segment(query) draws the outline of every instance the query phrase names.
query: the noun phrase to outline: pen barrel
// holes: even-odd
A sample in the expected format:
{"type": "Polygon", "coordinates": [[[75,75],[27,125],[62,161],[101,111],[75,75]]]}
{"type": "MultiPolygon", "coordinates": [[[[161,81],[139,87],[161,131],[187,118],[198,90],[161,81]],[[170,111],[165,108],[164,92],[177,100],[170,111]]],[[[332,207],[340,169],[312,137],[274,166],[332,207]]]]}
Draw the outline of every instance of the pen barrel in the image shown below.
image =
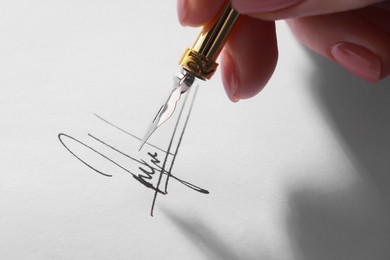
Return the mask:
{"type": "Polygon", "coordinates": [[[208,24],[204,25],[193,46],[185,51],[179,63],[182,67],[198,78],[204,80],[210,79],[215,72],[218,65],[216,61],[239,15],[237,11],[233,9],[230,0],[226,5],[219,16],[208,24]]]}

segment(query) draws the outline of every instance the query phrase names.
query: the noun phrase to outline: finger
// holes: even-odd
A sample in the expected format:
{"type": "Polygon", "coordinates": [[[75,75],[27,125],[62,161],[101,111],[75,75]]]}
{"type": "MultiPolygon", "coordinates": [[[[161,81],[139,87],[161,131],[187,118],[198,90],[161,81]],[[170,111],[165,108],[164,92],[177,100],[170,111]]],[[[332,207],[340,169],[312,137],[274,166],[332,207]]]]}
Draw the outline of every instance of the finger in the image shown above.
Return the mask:
{"type": "MultiPolygon", "coordinates": [[[[290,19],[288,22],[294,33],[301,42],[309,48],[338,63],[354,74],[365,80],[375,83],[389,75],[390,71],[390,39],[389,34],[381,29],[381,26],[376,24],[366,17],[361,15],[360,12],[349,12],[327,15],[312,17],[290,19]]],[[[389,21],[390,17],[387,12],[381,19],[381,23],[389,21]]],[[[374,18],[378,21],[378,16],[374,18]]]]}
{"type": "Polygon", "coordinates": [[[362,8],[376,3],[383,2],[383,0],[232,0],[233,6],[241,13],[250,15],[259,18],[269,20],[273,20],[285,18],[300,17],[327,14],[362,8]]]}
{"type": "Polygon", "coordinates": [[[361,9],[357,11],[358,15],[363,16],[366,21],[371,23],[378,27],[381,30],[389,34],[390,36],[390,3],[389,1],[387,6],[383,4],[384,5],[377,5],[370,7],[361,9]]]}
{"type": "Polygon", "coordinates": [[[180,23],[185,26],[198,26],[202,25],[213,18],[218,12],[226,1],[224,0],[215,0],[211,1],[207,0],[177,0],[177,10],[180,23]]]}
{"type": "Polygon", "coordinates": [[[231,100],[235,102],[241,99],[251,98],[261,91],[272,75],[276,65],[278,54],[276,41],[275,26],[274,22],[268,22],[245,16],[242,16],[237,23],[235,29],[229,39],[221,55],[221,68],[222,78],[226,93],[231,100]]]}

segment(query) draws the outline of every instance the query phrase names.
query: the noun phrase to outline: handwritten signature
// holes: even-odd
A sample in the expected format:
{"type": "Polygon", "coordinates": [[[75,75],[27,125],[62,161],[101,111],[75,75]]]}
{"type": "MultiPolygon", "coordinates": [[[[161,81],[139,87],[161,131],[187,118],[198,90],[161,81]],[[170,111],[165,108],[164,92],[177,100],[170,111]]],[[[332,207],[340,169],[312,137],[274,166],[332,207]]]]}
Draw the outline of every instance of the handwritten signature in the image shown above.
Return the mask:
{"type": "MultiPolygon", "coordinates": [[[[137,152],[131,155],[119,149],[90,133],[88,134],[89,140],[93,144],[88,144],[70,135],[63,133],[58,133],[58,139],[68,152],[93,171],[105,177],[113,177],[113,172],[120,170],[132,176],[137,181],[145,187],[154,191],[154,195],[150,213],[152,217],[158,194],[166,195],[168,192],[168,185],[170,178],[189,188],[200,193],[209,194],[209,191],[183,180],[172,174],[173,167],[191,111],[193,103],[192,101],[191,106],[184,124],[175,152],[170,152],[173,139],[177,133],[177,123],[169,146],[167,151],[151,144],[145,149],[149,149],[146,155],[137,152]],[[109,163],[112,167],[104,170],[101,164],[102,160],[109,163]],[[95,156],[93,157],[87,155],[92,153],[95,156]]],[[[110,127],[120,131],[132,139],[141,140],[138,137],[97,115],[94,115],[100,120],[110,127]]],[[[183,109],[179,116],[178,122],[179,122],[183,109]]]]}

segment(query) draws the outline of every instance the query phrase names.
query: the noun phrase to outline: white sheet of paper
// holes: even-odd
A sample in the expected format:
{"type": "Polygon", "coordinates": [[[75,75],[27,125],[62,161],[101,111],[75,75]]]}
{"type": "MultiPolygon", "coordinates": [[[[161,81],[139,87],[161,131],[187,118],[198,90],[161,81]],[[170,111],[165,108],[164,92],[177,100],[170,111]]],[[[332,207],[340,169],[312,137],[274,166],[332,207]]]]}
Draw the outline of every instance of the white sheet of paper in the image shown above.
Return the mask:
{"type": "MultiPolygon", "coordinates": [[[[140,142],[128,133],[141,137],[171,87],[173,74],[178,70],[176,61],[194,39],[198,30],[179,26],[176,16],[175,1],[37,1],[17,0],[0,2],[0,155],[0,259],[332,259],[390,259],[390,221],[390,83],[388,79],[375,87],[363,82],[336,65],[307,52],[297,43],[284,23],[278,23],[280,58],[276,72],[266,88],[257,97],[234,104],[225,96],[219,75],[208,82],[200,82],[198,90],[180,146],[176,152],[188,110],[184,110],[176,135],[171,134],[178,119],[172,119],[161,127],[149,141],[167,152],[172,135],[174,139],[164,170],[175,176],[168,179],[167,195],[157,194],[153,218],[150,214],[155,192],[139,181],[156,184],[160,173],[156,171],[151,180],[134,178],[151,165],[153,159],[148,153],[159,159],[162,168],[166,153],[148,145],[141,153],[136,152],[140,142]],[[180,179],[210,192],[205,194],[183,185],[180,179]]],[[[168,177],[163,173],[162,184],[168,177]]]]}

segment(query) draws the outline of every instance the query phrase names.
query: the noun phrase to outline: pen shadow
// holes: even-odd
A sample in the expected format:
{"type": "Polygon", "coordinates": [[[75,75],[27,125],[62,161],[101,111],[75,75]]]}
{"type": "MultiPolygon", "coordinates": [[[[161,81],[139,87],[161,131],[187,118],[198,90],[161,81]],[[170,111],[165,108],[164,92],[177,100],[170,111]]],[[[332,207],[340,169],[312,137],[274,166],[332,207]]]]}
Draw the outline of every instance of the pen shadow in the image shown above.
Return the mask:
{"type": "Polygon", "coordinates": [[[201,221],[194,221],[195,218],[191,218],[191,221],[187,219],[181,217],[167,210],[162,209],[162,211],[167,218],[181,231],[183,235],[187,237],[190,242],[197,246],[204,255],[206,259],[239,259],[233,250],[227,246],[223,239],[216,234],[212,229],[208,227],[201,221]]]}
{"type": "Polygon", "coordinates": [[[181,232],[184,236],[200,250],[203,254],[205,259],[215,259],[228,260],[245,259],[247,260],[252,259],[273,259],[263,256],[259,258],[259,256],[253,256],[247,253],[242,251],[238,252],[233,248],[229,244],[225,239],[221,237],[210,227],[206,225],[203,221],[199,220],[195,220],[195,217],[191,217],[191,220],[187,219],[165,209],[161,209],[164,214],[181,232]]]}
{"type": "Polygon", "coordinates": [[[288,231],[293,248],[299,259],[305,260],[314,259],[319,260],[326,259],[339,260],[352,259],[356,260],[371,259],[390,259],[390,106],[390,79],[386,80],[377,85],[372,85],[357,78],[333,63],[320,57],[309,52],[316,70],[310,77],[311,82],[310,91],[322,114],[353,167],[348,174],[354,179],[351,185],[337,191],[322,191],[309,188],[302,188],[289,191],[289,199],[290,215],[287,220],[288,231]]]}

